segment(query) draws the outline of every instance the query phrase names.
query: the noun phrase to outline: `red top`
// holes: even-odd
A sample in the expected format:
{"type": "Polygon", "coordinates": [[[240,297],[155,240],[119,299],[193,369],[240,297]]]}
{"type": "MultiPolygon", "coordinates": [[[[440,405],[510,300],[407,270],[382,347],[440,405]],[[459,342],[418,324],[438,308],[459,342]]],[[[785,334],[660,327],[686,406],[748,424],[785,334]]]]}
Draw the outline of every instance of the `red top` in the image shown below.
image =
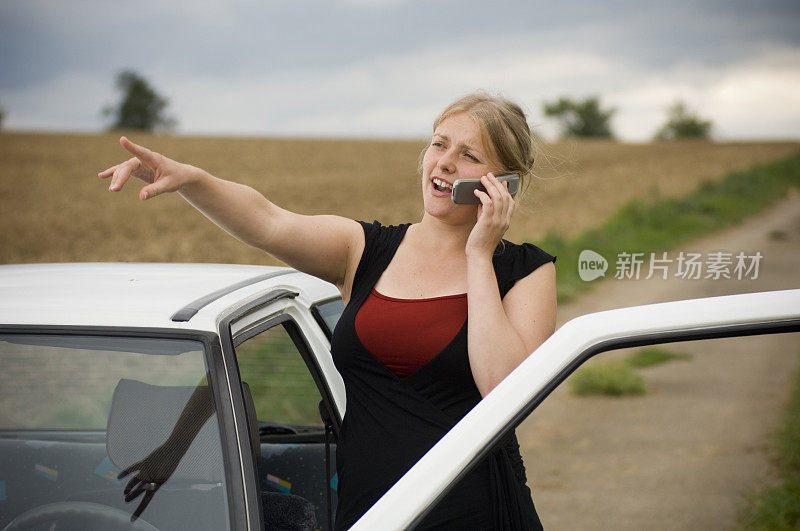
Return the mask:
{"type": "Polygon", "coordinates": [[[467,319],[467,293],[462,294],[422,299],[399,299],[385,296],[373,289],[359,310],[355,318],[355,330],[359,339],[366,349],[397,376],[408,376],[432,359],[450,343],[462,327],[467,319]]]}

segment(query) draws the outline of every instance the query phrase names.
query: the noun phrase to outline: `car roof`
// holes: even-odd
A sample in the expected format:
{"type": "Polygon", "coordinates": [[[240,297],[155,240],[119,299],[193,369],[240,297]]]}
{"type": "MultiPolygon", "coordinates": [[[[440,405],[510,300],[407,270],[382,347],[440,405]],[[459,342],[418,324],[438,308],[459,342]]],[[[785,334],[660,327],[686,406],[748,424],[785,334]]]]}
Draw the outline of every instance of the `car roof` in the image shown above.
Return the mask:
{"type": "Polygon", "coordinates": [[[267,266],[227,264],[121,263],[59,263],[42,264],[0,265],[0,324],[22,325],[146,327],[211,330],[216,331],[219,316],[232,307],[274,290],[287,289],[301,294],[298,298],[307,304],[339,296],[333,285],[290,268],[267,266]]]}

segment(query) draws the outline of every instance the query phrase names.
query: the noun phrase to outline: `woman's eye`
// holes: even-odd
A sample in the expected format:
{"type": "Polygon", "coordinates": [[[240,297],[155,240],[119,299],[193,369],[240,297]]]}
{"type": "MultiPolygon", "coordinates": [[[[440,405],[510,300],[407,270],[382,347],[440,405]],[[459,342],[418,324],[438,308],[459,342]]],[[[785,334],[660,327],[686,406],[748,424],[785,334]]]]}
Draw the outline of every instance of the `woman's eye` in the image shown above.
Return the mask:
{"type": "Polygon", "coordinates": [[[444,147],[444,145],[442,142],[438,141],[434,141],[431,145],[435,147],[440,148],[444,147]]]}
{"type": "Polygon", "coordinates": [[[474,162],[480,162],[478,158],[473,155],[469,153],[466,153],[465,156],[469,159],[474,162]]]}

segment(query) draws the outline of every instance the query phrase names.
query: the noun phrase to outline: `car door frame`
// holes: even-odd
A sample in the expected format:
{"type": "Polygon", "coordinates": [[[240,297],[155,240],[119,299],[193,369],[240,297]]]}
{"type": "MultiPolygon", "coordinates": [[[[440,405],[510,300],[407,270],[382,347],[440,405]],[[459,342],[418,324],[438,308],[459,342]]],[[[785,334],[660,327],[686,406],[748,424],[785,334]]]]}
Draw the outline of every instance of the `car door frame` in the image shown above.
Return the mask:
{"type": "Polygon", "coordinates": [[[296,300],[301,294],[295,289],[275,288],[260,296],[236,306],[219,317],[218,327],[226,384],[231,389],[232,419],[231,433],[236,442],[243,488],[244,513],[247,529],[263,529],[264,519],[259,494],[259,480],[257,476],[257,463],[252,459],[258,450],[251,447],[244,396],[235,351],[239,344],[273,327],[288,324],[287,331],[299,352],[318,388],[323,404],[333,424],[333,432],[337,435],[343,414],[337,404],[329,381],[319,363],[319,355],[312,347],[308,336],[317,331],[309,330],[299,315],[308,310],[296,300]],[[244,322],[244,326],[238,329],[237,325],[244,322]]]}

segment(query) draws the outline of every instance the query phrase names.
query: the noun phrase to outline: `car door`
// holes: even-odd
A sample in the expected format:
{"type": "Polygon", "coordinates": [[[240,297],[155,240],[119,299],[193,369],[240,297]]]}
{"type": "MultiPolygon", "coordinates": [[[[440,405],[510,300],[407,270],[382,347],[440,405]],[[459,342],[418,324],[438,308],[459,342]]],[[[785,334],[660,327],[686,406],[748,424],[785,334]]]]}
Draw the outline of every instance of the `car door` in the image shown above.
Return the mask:
{"type": "Polygon", "coordinates": [[[244,305],[229,314],[220,324],[220,333],[226,358],[226,370],[230,380],[239,384],[240,395],[234,400],[236,430],[239,435],[250,528],[327,528],[332,521],[336,504],[335,435],[341,420],[343,404],[336,403],[337,375],[329,359],[329,346],[320,322],[310,313],[311,302],[297,291],[278,289],[244,305]],[[288,521],[289,516],[301,519],[288,521]]]}
{"type": "Polygon", "coordinates": [[[232,502],[236,497],[230,484],[237,471],[228,469],[224,389],[212,376],[219,350],[213,333],[187,330],[93,327],[1,326],[0,337],[0,527],[7,529],[71,528],[76,529],[159,529],[240,528],[232,502]],[[131,473],[126,478],[120,477],[127,468],[131,473]]]}
{"type": "Polygon", "coordinates": [[[511,430],[517,426],[561,383],[582,364],[599,353],[626,347],[684,341],[778,333],[795,333],[800,331],[800,289],[670,302],[599,312],[574,319],[561,327],[457,424],[425,455],[354,525],[352,529],[413,529],[447,492],[511,430]]]}

